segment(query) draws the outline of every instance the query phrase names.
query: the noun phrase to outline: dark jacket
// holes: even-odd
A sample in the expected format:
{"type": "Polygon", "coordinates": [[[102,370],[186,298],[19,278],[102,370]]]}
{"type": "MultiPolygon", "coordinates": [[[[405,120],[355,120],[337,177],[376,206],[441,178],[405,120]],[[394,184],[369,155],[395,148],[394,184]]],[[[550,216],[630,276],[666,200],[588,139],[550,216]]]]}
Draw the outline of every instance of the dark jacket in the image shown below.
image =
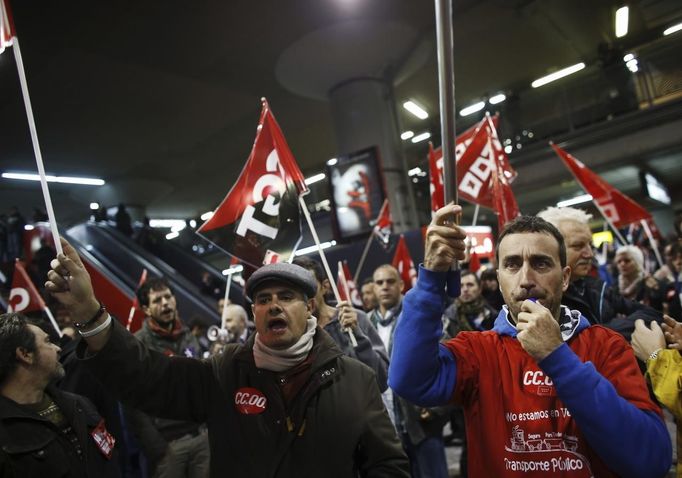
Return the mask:
{"type": "Polygon", "coordinates": [[[600,279],[588,276],[570,283],[562,298],[562,304],[574,310],[579,310],[588,320],[592,324],[601,324],[618,332],[629,341],[634,328],[634,321],[642,318],[647,325],[654,320],[660,323],[663,315],[650,307],[624,298],[614,288],[610,287],[600,279]]]}
{"type": "Polygon", "coordinates": [[[116,447],[108,460],[100,451],[91,435],[92,430],[97,427],[102,419],[90,401],[84,397],[59,390],[55,387],[48,387],[47,392],[60,409],[66,419],[72,426],[84,453],[84,459],[79,458],[73,446],[52,423],[5,397],[0,396],[0,476],[4,478],[84,478],[88,477],[114,478],[120,476],[116,447]]]}
{"type": "MultiPolygon", "coordinates": [[[[87,363],[110,389],[131,405],[159,416],[207,423],[211,450],[211,477],[279,477],[409,477],[407,461],[383,405],[374,374],[367,366],[343,355],[328,335],[318,327],[312,351],[311,376],[286,408],[278,383],[278,374],[256,367],[252,352],[254,336],[245,345],[227,344],[223,353],[208,360],[168,357],[150,350],[134,338],[116,320],[108,343],[97,355],[86,358],[87,363]],[[249,399],[254,399],[248,414],[243,407],[249,399]]],[[[86,351],[84,346],[77,352],[82,359],[86,351]]]]}
{"type": "MultiPolygon", "coordinates": [[[[131,429],[135,435],[148,461],[150,471],[154,470],[166,453],[169,443],[187,434],[197,434],[200,424],[192,421],[180,420],[171,420],[152,416],[125,405],[124,410],[126,419],[131,429]]],[[[199,357],[201,347],[197,340],[191,333],[188,328],[183,326],[181,336],[176,340],[170,340],[159,335],[152,330],[149,325],[149,318],[135,334],[136,337],[151,349],[166,355],[188,356],[199,357]]]]}
{"type": "Polygon", "coordinates": [[[333,317],[323,328],[332,338],[345,355],[356,359],[368,366],[375,372],[376,377],[381,393],[387,389],[387,378],[389,359],[383,343],[376,330],[365,313],[356,309],[358,325],[354,333],[357,343],[356,347],[352,346],[349,336],[341,326],[338,316],[338,308],[333,317]]]}

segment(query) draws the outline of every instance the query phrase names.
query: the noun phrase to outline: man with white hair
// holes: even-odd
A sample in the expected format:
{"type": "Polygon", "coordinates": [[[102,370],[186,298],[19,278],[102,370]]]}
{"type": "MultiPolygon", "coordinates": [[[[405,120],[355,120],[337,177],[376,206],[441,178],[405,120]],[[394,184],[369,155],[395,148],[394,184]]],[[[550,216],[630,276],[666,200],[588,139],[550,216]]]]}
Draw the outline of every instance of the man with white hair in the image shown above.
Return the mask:
{"type": "Polygon", "coordinates": [[[570,308],[579,310],[593,324],[601,324],[616,330],[629,340],[634,328],[634,321],[642,318],[647,324],[654,320],[661,323],[662,315],[650,307],[626,299],[600,279],[589,275],[594,255],[592,247],[592,238],[589,222],[593,216],[580,209],[568,207],[560,208],[550,207],[538,213],[538,216],[554,225],[561,233],[566,243],[567,264],[570,268],[570,283],[562,298],[562,304],[570,308]]]}

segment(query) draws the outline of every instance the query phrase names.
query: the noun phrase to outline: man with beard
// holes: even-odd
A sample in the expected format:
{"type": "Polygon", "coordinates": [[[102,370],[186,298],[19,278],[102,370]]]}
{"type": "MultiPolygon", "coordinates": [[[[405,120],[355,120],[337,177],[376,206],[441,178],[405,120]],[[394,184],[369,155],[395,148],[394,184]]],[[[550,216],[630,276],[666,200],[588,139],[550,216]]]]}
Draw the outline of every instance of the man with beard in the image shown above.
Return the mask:
{"type": "Polygon", "coordinates": [[[37,326],[29,324],[24,316],[16,313],[0,314],[0,476],[5,478],[94,477],[112,478],[120,476],[115,449],[115,440],[107,431],[103,421],[90,401],[84,397],[59,390],[52,383],[64,376],[64,370],[59,361],[60,348],[50,341],[49,336],[37,326]]]}
{"type": "MultiPolygon", "coordinates": [[[[257,477],[287,478],[292,477],[408,477],[408,463],[384,408],[374,374],[364,364],[343,355],[330,337],[318,326],[312,313],[317,285],[311,274],[301,267],[287,263],[265,265],[253,273],[246,284],[245,294],[251,301],[257,330],[244,345],[227,344],[223,353],[208,360],[165,356],[149,349],[130,335],[120,323],[107,316],[83,323],[80,333],[87,336],[78,353],[109,390],[131,404],[163,416],[208,423],[212,477],[250,478],[257,477]]],[[[90,315],[98,306],[88,274],[74,249],[62,239],[64,251],[54,262],[45,287],[79,320],[90,315]]]]}
{"type": "Polygon", "coordinates": [[[444,328],[445,335],[449,338],[454,338],[461,330],[488,330],[492,328],[497,313],[487,302],[482,296],[481,285],[479,280],[475,273],[468,271],[464,271],[461,275],[461,292],[459,297],[455,299],[452,305],[447,308],[444,314],[446,321],[444,328]]]}
{"type": "Polygon", "coordinates": [[[562,304],[569,308],[578,310],[593,324],[602,324],[619,332],[629,341],[634,328],[635,320],[642,319],[648,324],[653,320],[661,323],[663,314],[650,307],[625,298],[616,290],[600,279],[589,275],[594,258],[594,252],[592,248],[592,235],[588,224],[592,216],[579,209],[568,207],[560,208],[548,207],[537,215],[555,226],[563,236],[566,246],[567,264],[570,268],[570,283],[562,298],[562,304]]]}
{"type": "Polygon", "coordinates": [[[521,216],[506,225],[498,239],[496,253],[499,283],[506,305],[497,317],[493,330],[481,332],[460,332],[456,338],[440,344],[441,321],[447,281],[452,279],[451,267],[455,259],[463,260],[465,231],[452,222],[462,209],[452,203],[438,211],[427,231],[424,263],[420,267],[417,285],[404,297],[402,314],[395,332],[395,345],[389,372],[389,385],[409,399],[427,406],[452,402],[463,406],[467,421],[467,438],[470,444],[468,460],[471,476],[492,477],[532,476],[601,477],[629,476],[641,478],[666,476],[672,460],[672,447],[659,407],[652,401],[631,347],[620,335],[604,327],[591,325],[579,312],[561,305],[562,293],[569,285],[570,274],[563,237],[555,227],[538,217],[521,216]]]}
{"type": "MultiPolygon", "coordinates": [[[[209,453],[208,438],[205,426],[194,421],[182,421],[153,417],[131,407],[124,407],[125,415],[148,461],[149,473],[155,478],[207,477],[209,470],[209,453]]],[[[178,317],[176,299],[167,281],[162,278],[153,278],[144,282],[136,292],[139,303],[146,316],[141,329],[134,335],[148,347],[165,355],[200,358],[201,354],[201,347],[197,339],[178,317]]]]}

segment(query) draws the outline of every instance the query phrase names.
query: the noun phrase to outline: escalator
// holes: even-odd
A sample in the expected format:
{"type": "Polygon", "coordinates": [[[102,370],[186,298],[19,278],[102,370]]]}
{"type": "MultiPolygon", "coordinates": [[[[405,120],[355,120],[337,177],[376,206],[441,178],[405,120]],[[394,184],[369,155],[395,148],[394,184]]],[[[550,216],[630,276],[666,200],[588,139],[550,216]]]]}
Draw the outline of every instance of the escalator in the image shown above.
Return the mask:
{"type": "MultiPolygon", "coordinates": [[[[202,295],[198,286],[199,282],[187,278],[183,273],[139,246],[131,239],[121,234],[112,227],[101,223],[87,222],[71,227],[67,232],[68,236],[75,239],[82,244],[86,251],[114,275],[129,289],[135,290],[143,269],[147,269],[149,277],[166,277],[176,297],[178,310],[182,319],[186,322],[195,317],[200,317],[215,323],[219,321],[219,317],[216,311],[215,301],[209,297],[202,295]]],[[[195,269],[201,269],[201,264],[195,258],[195,269]]],[[[183,264],[186,269],[191,268],[190,264],[183,264]]],[[[214,270],[214,274],[221,274],[214,270]]]]}

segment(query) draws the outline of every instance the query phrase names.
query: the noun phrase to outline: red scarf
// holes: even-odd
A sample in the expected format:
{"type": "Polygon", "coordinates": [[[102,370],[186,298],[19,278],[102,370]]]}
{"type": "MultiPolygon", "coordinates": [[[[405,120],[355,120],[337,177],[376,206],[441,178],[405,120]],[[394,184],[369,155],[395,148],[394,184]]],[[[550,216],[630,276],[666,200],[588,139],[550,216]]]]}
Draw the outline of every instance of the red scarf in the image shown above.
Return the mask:
{"type": "Polygon", "coordinates": [[[148,326],[152,332],[165,339],[175,341],[179,340],[183,333],[183,326],[179,320],[175,319],[173,323],[173,327],[170,331],[157,323],[154,319],[150,318],[148,321],[148,326]]]}

